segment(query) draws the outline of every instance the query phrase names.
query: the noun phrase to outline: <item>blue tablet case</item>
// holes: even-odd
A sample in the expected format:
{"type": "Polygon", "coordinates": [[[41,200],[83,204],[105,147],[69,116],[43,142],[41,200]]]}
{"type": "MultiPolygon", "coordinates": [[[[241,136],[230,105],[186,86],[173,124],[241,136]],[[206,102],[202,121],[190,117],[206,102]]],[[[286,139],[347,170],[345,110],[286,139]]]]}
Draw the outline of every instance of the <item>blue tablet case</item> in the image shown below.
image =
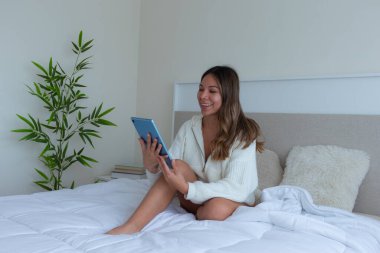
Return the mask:
{"type": "Polygon", "coordinates": [[[170,169],[171,167],[172,169],[171,159],[172,159],[164,142],[162,138],[159,133],[158,129],[152,119],[145,118],[131,117],[131,119],[137,131],[139,136],[146,142],[148,132],[150,134],[152,139],[151,140],[157,139],[158,143],[162,145],[161,152],[160,150],[160,155],[163,156],[167,155],[166,162],[170,169]]]}

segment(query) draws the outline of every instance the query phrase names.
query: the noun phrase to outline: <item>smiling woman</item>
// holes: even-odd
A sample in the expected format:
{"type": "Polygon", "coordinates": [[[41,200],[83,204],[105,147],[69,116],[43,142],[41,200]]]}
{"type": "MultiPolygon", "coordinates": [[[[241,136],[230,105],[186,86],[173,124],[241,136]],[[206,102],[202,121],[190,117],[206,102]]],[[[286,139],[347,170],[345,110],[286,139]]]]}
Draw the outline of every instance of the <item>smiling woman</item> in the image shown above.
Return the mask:
{"type": "MultiPolygon", "coordinates": [[[[224,66],[215,66],[206,71],[202,76],[200,86],[198,92],[198,102],[202,111],[203,121],[213,119],[218,121],[211,124],[215,127],[219,127],[219,129],[214,129],[217,134],[211,143],[213,148],[218,149],[214,153],[214,159],[224,159],[229,155],[228,152],[235,139],[248,143],[257,138],[259,131],[259,127],[255,121],[246,117],[243,112],[240,101],[240,83],[238,75],[236,71],[230,67],[224,66]],[[204,82],[209,88],[209,92],[206,94],[209,101],[205,103],[203,97],[199,97],[205,92],[202,92],[204,82]],[[210,106],[208,110],[204,111],[203,110],[202,102],[210,106]],[[213,115],[215,117],[206,117],[213,115]]],[[[262,143],[257,141],[257,148],[262,151],[262,143]]],[[[207,133],[203,132],[204,138],[207,133]]],[[[203,131],[208,130],[205,127],[203,131]]]]}
{"type": "MultiPolygon", "coordinates": [[[[162,157],[158,155],[161,147],[157,145],[157,141],[146,138],[147,142],[140,141],[143,157],[144,165],[150,172],[155,173],[158,164],[160,166],[162,174],[153,185],[140,205],[126,223],[108,232],[109,234],[132,233],[140,231],[158,214],[167,208],[177,194],[181,206],[187,211],[194,214],[200,220],[226,220],[240,205],[252,205],[256,202],[254,192],[258,184],[255,153],[256,149],[256,139],[259,134],[259,127],[253,120],[246,118],[241,108],[239,97],[239,79],[235,70],[226,66],[216,66],[206,71],[202,76],[197,95],[198,101],[201,111],[201,115],[197,115],[183,124],[176,137],[170,150],[172,156],[175,160],[172,164],[173,170],[170,170],[162,157]]],[[[262,143],[257,143],[260,148],[262,143]]]]}

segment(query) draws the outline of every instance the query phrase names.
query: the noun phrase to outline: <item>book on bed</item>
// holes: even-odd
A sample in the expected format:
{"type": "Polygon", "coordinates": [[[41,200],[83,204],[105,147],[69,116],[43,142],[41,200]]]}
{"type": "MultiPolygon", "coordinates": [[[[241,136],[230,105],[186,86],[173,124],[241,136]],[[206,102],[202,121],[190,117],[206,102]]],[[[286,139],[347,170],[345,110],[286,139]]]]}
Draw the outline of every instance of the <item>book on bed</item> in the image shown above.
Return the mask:
{"type": "Polygon", "coordinates": [[[141,179],[146,177],[146,173],[144,168],[142,167],[133,166],[125,165],[115,165],[115,166],[111,173],[111,178],[124,178],[137,179],[141,179]]]}
{"type": "Polygon", "coordinates": [[[136,166],[124,165],[115,165],[113,170],[111,171],[114,172],[122,173],[137,174],[145,174],[145,168],[136,166]]]}

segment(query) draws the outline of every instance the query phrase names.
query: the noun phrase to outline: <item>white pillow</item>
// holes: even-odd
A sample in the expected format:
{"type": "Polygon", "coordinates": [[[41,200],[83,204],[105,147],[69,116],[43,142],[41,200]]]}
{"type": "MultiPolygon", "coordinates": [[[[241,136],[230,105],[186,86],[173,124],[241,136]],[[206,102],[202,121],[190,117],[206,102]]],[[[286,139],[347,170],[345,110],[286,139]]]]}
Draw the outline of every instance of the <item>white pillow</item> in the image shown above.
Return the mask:
{"type": "Polygon", "coordinates": [[[287,157],[285,172],[281,185],[293,185],[301,187],[309,191],[312,196],[315,204],[321,205],[330,206],[352,211],[361,184],[369,168],[369,157],[365,152],[358,150],[350,149],[329,145],[319,145],[315,146],[294,146],[287,157]]]}

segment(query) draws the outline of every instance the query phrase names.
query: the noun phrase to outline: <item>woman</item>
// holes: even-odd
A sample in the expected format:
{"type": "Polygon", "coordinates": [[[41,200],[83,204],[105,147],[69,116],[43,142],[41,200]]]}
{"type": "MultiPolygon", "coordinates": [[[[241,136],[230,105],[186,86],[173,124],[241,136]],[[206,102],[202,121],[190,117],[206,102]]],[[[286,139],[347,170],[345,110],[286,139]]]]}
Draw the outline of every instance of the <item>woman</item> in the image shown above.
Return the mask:
{"type": "MultiPolygon", "coordinates": [[[[240,205],[254,205],[254,191],[258,184],[256,165],[256,139],[259,133],[259,127],[253,120],[246,118],[242,111],[239,99],[239,79],[237,73],[232,68],[225,66],[215,66],[205,72],[202,76],[197,96],[202,115],[195,116],[181,127],[169,151],[174,159],[172,163],[173,170],[169,169],[164,160],[159,154],[161,146],[157,144],[157,140],[152,140],[148,135],[146,144],[140,139],[144,166],[149,172],[154,173],[162,172],[134,213],[124,224],[111,230],[108,234],[134,233],[139,231],[158,214],[167,208],[172,199],[177,195],[181,206],[186,210],[194,214],[198,220],[223,220],[230,216],[240,205]]],[[[257,148],[262,149],[262,143],[257,143],[257,148]]]]}

